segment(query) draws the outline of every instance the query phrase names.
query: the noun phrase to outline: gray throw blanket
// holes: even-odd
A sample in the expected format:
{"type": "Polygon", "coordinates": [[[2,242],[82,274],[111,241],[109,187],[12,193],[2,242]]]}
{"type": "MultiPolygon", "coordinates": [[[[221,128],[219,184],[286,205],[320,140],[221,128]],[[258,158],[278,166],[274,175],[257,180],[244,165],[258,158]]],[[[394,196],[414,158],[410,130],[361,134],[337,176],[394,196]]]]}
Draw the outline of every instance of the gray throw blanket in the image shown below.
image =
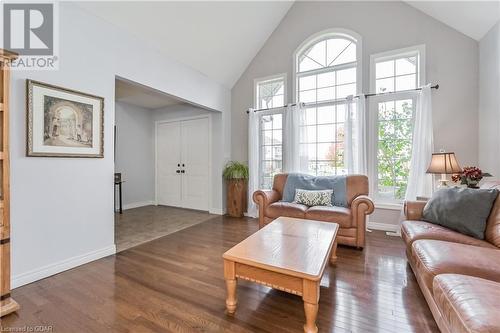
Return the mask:
{"type": "Polygon", "coordinates": [[[336,206],[347,207],[346,190],[346,175],[332,176],[314,176],[296,173],[290,173],[285,184],[282,201],[289,202],[293,202],[294,200],[296,189],[312,190],[324,190],[331,189],[333,190],[332,199],[332,205],[336,206]]]}

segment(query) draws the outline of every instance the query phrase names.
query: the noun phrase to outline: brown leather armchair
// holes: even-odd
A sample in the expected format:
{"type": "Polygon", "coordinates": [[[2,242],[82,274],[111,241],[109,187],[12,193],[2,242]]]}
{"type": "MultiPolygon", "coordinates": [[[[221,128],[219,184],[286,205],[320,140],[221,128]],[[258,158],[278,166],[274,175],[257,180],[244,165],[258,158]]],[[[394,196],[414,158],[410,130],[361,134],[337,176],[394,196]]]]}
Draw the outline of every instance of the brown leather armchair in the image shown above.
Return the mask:
{"type": "Polygon", "coordinates": [[[363,248],[365,244],[366,220],[366,216],[372,213],[374,209],[373,201],[368,197],[368,178],[363,175],[348,175],[346,185],[348,207],[340,207],[336,206],[330,207],[321,206],[309,207],[301,204],[279,201],[282,199],[284,187],[288,176],[287,174],[279,174],[274,177],[272,190],[259,190],[253,193],[253,199],[259,208],[259,227],[261,228],[275,219],[282,216],[309,219],[330,222],[334,222],[339,224],[339,229],[337,239],[339,244],[341,244],[363,248]]]}

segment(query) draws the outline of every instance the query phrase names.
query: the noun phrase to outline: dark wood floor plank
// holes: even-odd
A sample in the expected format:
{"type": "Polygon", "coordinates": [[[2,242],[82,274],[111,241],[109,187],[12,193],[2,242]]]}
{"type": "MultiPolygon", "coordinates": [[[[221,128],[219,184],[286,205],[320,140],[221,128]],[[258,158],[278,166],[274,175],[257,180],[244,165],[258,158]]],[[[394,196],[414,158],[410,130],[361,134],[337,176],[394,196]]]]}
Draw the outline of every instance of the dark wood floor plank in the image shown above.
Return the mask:
{"type": "MultiPolygon", "coordinates": [[[[222,253],[256,231],[258,227],[254,219],[217,217],[208,221],[111,256],[14,290],[12,294],[21,305],[21,311],[1,319],[1,327],[16,327],[42,325],[51,325],[54,332],[206,332],[210,333],[223,332],[247,333],[254,332],[301,332],[304,320],[303,303],[299,297],[244,281],[238,284],[238,309],[234,317],[225,314],[225,284],[223,278],[222,253]]],[[[317,322],[320,332],[382,332],[393,333],[416,332],[439,332],[407,262],[402,239],[374,231],[367,234],[367,247],[362,251],[346,247],[339,247],[337,264],[326,269],[321,285],[320,307],[317,322]]]]}

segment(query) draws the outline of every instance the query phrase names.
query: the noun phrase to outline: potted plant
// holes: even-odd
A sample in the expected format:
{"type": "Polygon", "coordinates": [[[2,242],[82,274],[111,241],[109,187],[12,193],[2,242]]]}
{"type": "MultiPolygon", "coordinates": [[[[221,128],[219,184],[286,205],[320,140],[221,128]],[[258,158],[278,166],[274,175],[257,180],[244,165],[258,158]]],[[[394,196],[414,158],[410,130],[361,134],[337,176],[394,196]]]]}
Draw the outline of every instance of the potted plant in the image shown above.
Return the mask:
{"type": "Polygon", "coordinates": [[[247,182],[249,173],[248,166],[236,161],[232,161],[225,165],[223,172],[223,176],[227,183],[227,214],[233,217],[241,217],[243,216],[247,206],[247,182]]]}

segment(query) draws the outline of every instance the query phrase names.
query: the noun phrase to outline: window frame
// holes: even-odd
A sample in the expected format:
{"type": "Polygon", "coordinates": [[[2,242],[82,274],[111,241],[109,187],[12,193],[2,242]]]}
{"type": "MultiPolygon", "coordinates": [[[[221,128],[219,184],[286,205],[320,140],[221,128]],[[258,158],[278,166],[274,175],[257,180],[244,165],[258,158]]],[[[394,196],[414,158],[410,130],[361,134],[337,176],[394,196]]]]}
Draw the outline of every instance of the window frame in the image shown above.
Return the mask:
{"type": "MultiPolygon", "coordinates": [[[[334,168],[336,172],[333,174],[326,174],[329,175],[344,175],[347,173],[337,172],[339,170],[345,169],[345,164],[343,168],[337,166],[337,159],[335,158],[331,160],[323,159],[319,159],[318,149],[318,145],[322,145],[327,144],[333,145],[342,144],[344,153],[345,153],[345,146],[346,142],[345,138],[341,141],[337,140],[339,131],[338,133],[339,124],[341,124],[344,129],[344,135],[345,133],[345,129],[346,119],[344,118],[342,122],[339,122],[337,118],[338,114],[334,114],[334,121],[325,123],[318,123],[318,109],[326,105],[318,105],[313,107],[317,110],[315,110],[315,114],[316,123],[311,125],[309,124],[302,124],[298,126],[302,128],[306,128],[306,132],[308,127],[314,127],[316,135],[313,141],[305,142],[301,142],[298,144],[305,145],[315,145],[315,159],[310,159],[309,162],[314,162],[316,165],[316,175],[321,176],[325,174],[318,174],[318,165],[326,162],[335,164],[334,168]],[[322,141],[318,140],[319,132],[319,126],[334,126],[334,136],[333,141],[322,141]]],[[[338,101],[330,103],[325,107],[331,107],[335,108],[335,112],[337,112],[336,107],[339,105],[345,105],[345,102],[342,103],[338,101]]]]}
{"type": "MultiPolygon", "coordinates": [[[[356,43],[356,95],[362,92],[362,72],[363,68],[362,57],[362,40],[361,35],[351,30],[338,28],[334,28],[321,31],[311,36],[302,42],[293,54],[293,85],[292,89],[293,99],[296,103],[299,103],[298,85],[299,77],[303,75],[315,73],[318,74],[334,70],[338,70],[350,67],[343,64],[304,72],[298,73],[298,64],[300,55],[303,53],[315,44],[327,39],[336,38],[341,38],[348,39],[356,43]]],[[[337,100],[326,102],[324,104],[316,102],[317,106],[326,106],[339,103],[340,100],[345,101],[344,99],[337,100]]],[[[352,64],[351,62],[346,65],[352,64]]]]}
{"type": "Polygon", "coordinates": [[[287,104],[287,85],[288,87],[287,80],[287,74],[285,73],[281,73],[273,75],[264,77],[262,77],[254,79],[254,96],[253,101],[254,109],[259,109],[259,90],[258,88],[260,84],[264,84],[275,81],[283,80],[284,93],[283,97],[284,103],[284,105],[280,106],[274,106],[271,108],[278,108],[283,106],[284,108],[287,104]]]}
{"type": "MultiPolygon", "coordinates": [[[[259,180],[259,188],[264,189],[272,189],[263,187],[263,181],[262,183],[264,173],[263,172],[264,159],[263,158],[263,147],[265,146],[262,134],[265,131],[262,127],[262,117],[266,116],[270,116],[280,114],[282,115],[282,129],[281,127],[282,137],[281,147],[282,155],[281,161],[282,171],[283,173],[284,165],[284,146],[283,142],[284,132],[284,127],[285,107],[278,107],[271,110],[259,112],[258,118],[259,120],[259,168],[258,172],[259,180]]],[[[271,160],[272,163],[276,160],[271,160]]],[[[278,146],[276,145],[270,145],[273,146],[278,146]]],[[[274,129],[271,130],[274,131],[274,129]]]]}
{"type": "Polygon", "coordinates": [[[376,93],[376,62],[379,62],[392,60],[407,56],[411,56],[418,55],[417,74],[417,87],[421,87],[424,82],[426,82],[426,78],[425,47],[424,43],[423,44],[413,46],[399,49],[392,50],[370,55],[370,91],[376,93]]]}
{"type": "MultiPolygon", "coordinates": [[[[414,108],[412,118],[412,127],[414,124],[414,119],[418,93],[416,90],[404,90],[385,93],[370,97],[368,105],[370,111],[368,115],[369,122],[368,127],[368,174],[370,181],[370,192],[377,208],[394,209],[400,209],[404,199],[395,199],[387,200],[387,198],[381,197],[378,192],[378,129],[379,122],[378,117],[378,104],[381,103],[407,99],[411,99],[414,104],[414,108]]],[[[370,91],[375,92],[376,86],[376,63],[386,61],[398,59],[404,57],[413,56],[417,55],[417,68],[416,73],[417,77],[416,88],[420,87],[424,84],[426,71],[425,60],[425,45],[417,45],[415,46],[378,53],[370,55],[370,91]]]]}
{"type": "MultiPolygon", "coordinates": [[[[293,99],[296,103],[302,102],[299,99],[300,94],[299,90],[299,81],[301,77],[331,72],[336,72],[340,70],[352,68],[356,68],[356,95],[360,94],[362,90],[363,64],[362,49],[362,36],[351,30],[339,28],[334,28],[321,31],[311,36],[302,42],[293,54],[293,64],[292,81],[293,85],[292,89],[293,99]],[[300,57],[311,48],[318,43],[333,38],[340,38],[349,40],[356,45],[356,61],[345,63],[324,68],[315,69],[302,72],[298,71],[299,67],[300,57]]],[[[336,108],[337,106],[345,103],[346,98],[337,98],[333,100],[305,103],[305,108],[316,107],[316,113],[318,108],[332,106],[336,108]]],[[[316,164],[318,161],[317,153],[318,149],[318,142],[315,142],[316,146],[316,164]]],[[[315,123],[316,132],[320,124],[315,123]]],[[[337,122],[334,123],[336,128],[337,122]]]]}
{"type": "Polygon", "coordinates": [[[263,155],[264,139],[262,135],[263,131],[262,124],[262,117],[271,115],[280,114],[282,115],[282,141],[281,145],[282,153],[281,165],[283,170],[284,166],[283,164],[284,162],[284,145],[283,141],[284,133],[284,123],[285,111],[287,104],[287,73],[281,73],[273,75],[254,79],[254,108],[259,110],[259,96],[258,91],[259,85],[275,81],[281,80],[283,81],[284,93],[283,97],[284,99],[284,105],[280,106],[274,106],[270,109],[265,111],[260,111],[258,114],[259,125],[258,132],[259,138],[258,146],[259,144],[258,173],[258,178],[259,188],[265,189],[263,186],[263,155]]]}

